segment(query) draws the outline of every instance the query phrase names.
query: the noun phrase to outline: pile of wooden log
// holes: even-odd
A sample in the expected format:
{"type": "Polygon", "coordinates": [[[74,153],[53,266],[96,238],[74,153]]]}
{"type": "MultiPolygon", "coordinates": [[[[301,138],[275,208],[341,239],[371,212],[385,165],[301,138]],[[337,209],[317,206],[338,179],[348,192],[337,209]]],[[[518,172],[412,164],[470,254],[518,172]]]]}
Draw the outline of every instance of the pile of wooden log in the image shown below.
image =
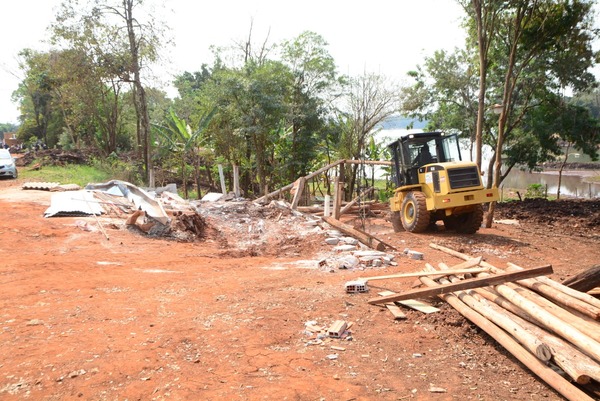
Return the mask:
{"type": "MultiPolygon", "coordinates": [[[[371,299],[369,303],[382,305],[399,299],[418,298],[419,294],[436,295],[447,302],[465,317],[486,332],[534,373],[568,400],[594,400],[589,394],[594,394],[592,387],[597,385],[600,380],[600,300],[590,295],[568,287],[549,278],[548,266],[532,269],[524,269],[509,262],[507,269],[501,269],[478,258],[480,267],[488,268],[489,272],[478,273],[472,278],[461,279],[458,275],[443,274],[449,267],[440,262],[437,269],[426,263],[426,271],[438,272],[442,275],[435,280],[429,275],[418,278],[428,288],[371,299]]],[[[431,247],[467,261],[475,259],[470,256],[432,243],[431,247]]]]}

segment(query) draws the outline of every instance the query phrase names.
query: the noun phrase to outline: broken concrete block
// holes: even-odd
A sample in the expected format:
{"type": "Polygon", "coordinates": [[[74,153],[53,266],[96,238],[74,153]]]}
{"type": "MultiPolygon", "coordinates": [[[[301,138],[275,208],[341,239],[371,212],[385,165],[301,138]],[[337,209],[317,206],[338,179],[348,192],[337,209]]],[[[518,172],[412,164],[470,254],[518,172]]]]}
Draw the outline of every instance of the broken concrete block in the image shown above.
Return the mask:
{"type": "Polygon", "coordinates": [[[418,260],[423,260],[424,256],[424,254],[420,252],[414,251],[410,251],[409,250],[408,255],[411,259],[418,260]]]}
{"type": "Polygon", "coordinates": [[[342,252],[345,251],[351,251],[356,249],[356,246],[352,245],[340,245],[335,247],[334,246],[334,250],[342,252]]]}
{"type": "Polygon", "coordinates": [[[368,291],[368,287],[365,281],[356,280],[354,281],[350,281],[346,282],[345,287],[346,292],[349,293],[361,293],[366,292],[368,291]]]}
{"type": "Polygon", "coordinates": [[[388,255],[384,252],[371,250],[360,250],[362,251],[358,251],[354,252],[354,255],[358,257],[380,257],[388,255]]]}
{"type": "Polygon", "coordinates": [[[341,240],[342,241],[347,244],[352,245],[357,245],[359,241],[355,238],[351,237],[342,237],[341,240]]]}
{"type": "Polygon", "coordinates": [[[347,323],[345,321],[341,320],[337,320],[328,328],[327,332],[329,337],[336,338],[341,338],[345,331],[347,327],[347,323]]]}
{"type": "Polygon", "coordinates": [[[383,265],[383,261],[380,259],[376,259],[372,261],[372,266],[375,267],[381,267],[383,265]]]}
{"type": "Polygon", "coordinates": [[[338,260],[338,267],[341,269],[352,269],[356,268],[359,264],[360,263],[359,259],[351,255],[350,255],[343,257],[338,260]]]}
{"type": "Polygon", "coordinates": [[[337,245],[339,242],[340,241],[339,238],[335,237],[330,237],[325,239],[325,242],[330,245],[337,245]]]}

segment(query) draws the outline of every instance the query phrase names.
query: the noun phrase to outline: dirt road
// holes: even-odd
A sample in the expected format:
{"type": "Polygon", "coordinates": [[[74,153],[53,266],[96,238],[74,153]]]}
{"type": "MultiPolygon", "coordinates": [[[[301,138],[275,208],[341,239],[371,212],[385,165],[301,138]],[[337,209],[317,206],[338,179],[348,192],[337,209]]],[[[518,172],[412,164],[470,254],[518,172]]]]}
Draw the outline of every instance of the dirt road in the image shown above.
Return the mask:
{"type": "Polygon", "coordinates": [[[443,232],[418,235],[407,233],[394,234],[389,223],[376,218],[366,220],[366,229],[403,251],[404,247],[424,253],[424,260],[414,260],[393,251],[397,265],[360,271],[319,266],[318,262],[336,256],[333,247],[324,243],[325,236],[302,222],[277,226],[279,216],[264,217],[266,226],[257,231],[251,218],[242,217],[239,211],[226,216],[222,228],[211,222],[215,235],[201,242],[186,243],[146,237],[114,221],[102,220],[109,240],[102,234],[93,218],[67,217],[45,219],[42,214],[49,204],[50,193],[39,191],[21,191],[14,181],[0,181],[0,235],[0,399],[5,400],[388,400],[556,400],[562,399],[487,336],[438,299],[430,300],[442,311],[428,315],[407,310],[407,320],[397,321],[385,310],[366,303],[376,292],[385,289],[400,291],[409,289],[414,280],[374,281],[370,294],[345,294],[344,283],[362,276],[419,271],[425,263],[454,265],[461,261],[428,247],[432,241],[485,259],[503,268],[508,261],[527,267],[551,263],[559,281],[600,261],[600,233],[597,214],[561,218],[528,211],[516,215],[502,208],[499,217],[520,219],[519,225],[499,224],[468,237],[443,232]],[[306,322],[325,327],[339,319],[353,323],[349,339],[319,339],[306,330],[306,322]]]}

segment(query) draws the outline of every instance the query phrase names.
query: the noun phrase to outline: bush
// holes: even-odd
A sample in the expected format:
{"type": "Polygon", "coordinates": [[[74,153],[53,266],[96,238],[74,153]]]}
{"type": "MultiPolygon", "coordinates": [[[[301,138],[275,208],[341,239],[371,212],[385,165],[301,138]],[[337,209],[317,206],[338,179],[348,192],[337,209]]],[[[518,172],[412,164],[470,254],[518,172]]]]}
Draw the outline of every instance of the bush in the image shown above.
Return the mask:
{"type": "Polygon", "coordinates": [[[534,184],[530,184],[527,189],[525,196],[525,198],[546,198],[546,188],[541,184],[538,183],[534,184]]]}

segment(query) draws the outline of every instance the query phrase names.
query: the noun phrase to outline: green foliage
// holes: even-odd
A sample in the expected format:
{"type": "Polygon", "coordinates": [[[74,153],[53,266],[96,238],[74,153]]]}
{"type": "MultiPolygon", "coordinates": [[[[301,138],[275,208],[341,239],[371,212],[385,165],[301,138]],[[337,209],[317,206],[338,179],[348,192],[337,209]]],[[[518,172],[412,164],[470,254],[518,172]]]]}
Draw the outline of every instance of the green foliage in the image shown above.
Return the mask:
{"type": "Polygon", "coordinates": [[[53,182],[58,182],[62,184],[77,184],[83,187],[90,183],[106,182],[112,179],[119,179],[114,174],[119,171],[106,170],[98,166],[88,165],[69,165],[65,166],[44,166],[39,170],[19,169],[19,178],[32,181],[53,182]]]}
{"type": "Polygon", "coordinates": [[[529,185],[525,194],[525,198],[545,198],[546,196],[546,189],[542,184],[536,183],[535,184],[531,184],[529,185]]]}

